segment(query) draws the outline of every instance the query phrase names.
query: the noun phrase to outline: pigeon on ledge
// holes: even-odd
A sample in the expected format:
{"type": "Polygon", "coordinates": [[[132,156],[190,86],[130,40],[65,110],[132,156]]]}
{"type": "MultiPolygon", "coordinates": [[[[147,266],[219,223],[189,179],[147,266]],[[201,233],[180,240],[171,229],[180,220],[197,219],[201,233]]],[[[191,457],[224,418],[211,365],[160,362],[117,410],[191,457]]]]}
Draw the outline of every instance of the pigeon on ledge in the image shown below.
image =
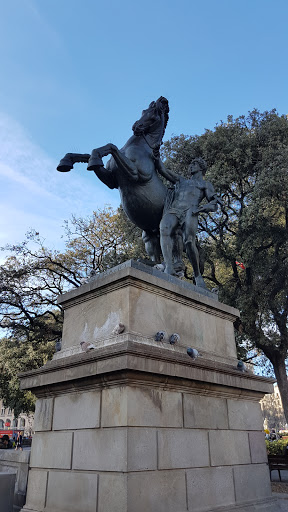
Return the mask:
{"type": "Polygon", "coordinates": [[[166,338],[166,332],[164,331],[158,331],[155,335],[154,337],[155,341],[160,342],[160,341],[164,341],[166,338]]]}
{"type": "Polygon", "coordinates": [[[243,361],[239,360],[236,369],[242,372],[243,372],[243,373],[248,371],[246,366],[243,361]]]}
{"type": "Polygon", "coordinates": [[[192,348],[188,347],[187,350],[187,354],[193,359],[191,360],[196,360],[200,355],[197,349],[192,348]]]}
{"type": "Polygon", "coordinates": [[[169,341],[171,345],[173,345],[179,342],[180,340],[180,335],[178,333],[174,333],[170,336],[169,341]]]}
{"type": "Polygon", "coordinates": [[[56,352],[62,351],[61,350],[62,346],[62,342],[60,338],[59,340],[57,340],[55,344],[55,348],[56,352]]]}
{"type": "Polygon", "coordinates": [[[80,345],[83,352],[88,352],[88,351],[96,348],[96,347],[93,343],[85,342],[81,341],[83,342],[80,342],[80,345]]]}
{"type": "Polygon", "coordinates": [[[125,325],[122,323],[120,323],[115,326],[115,327],[112,331],[112,335],[118,335],[123,333],[125,329],[125,325]]]}

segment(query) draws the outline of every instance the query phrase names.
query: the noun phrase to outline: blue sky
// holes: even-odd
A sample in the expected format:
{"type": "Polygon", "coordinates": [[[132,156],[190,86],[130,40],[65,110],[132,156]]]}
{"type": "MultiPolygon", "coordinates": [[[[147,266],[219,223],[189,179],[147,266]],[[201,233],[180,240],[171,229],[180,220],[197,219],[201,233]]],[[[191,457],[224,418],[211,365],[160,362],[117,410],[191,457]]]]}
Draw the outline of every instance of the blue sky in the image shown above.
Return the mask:
{"type": "Polygon", "coordinates": [[[84,164],[78,164],[73,172],[62,174],[55,170],[59,159],[67,152],[90,152],[93,148],[111,142],[121,147],[131,135],[131,126],[151,101],[162,95],[168,98],[170,105],[170,116],[165,139],[174,134],[200,134],[231,114],[235,116],[245,114],[255,107],[262,111],[275,108],[282,114],[288,114],[287,83],[288,4],[286,0],[219,0],[137,1],[57,0],[1,0],[0,5],[0,46],[1,50],[0,85],[0,183],[1,187],[0,224],[0,244],[21,242],[29,228],[35,228],[46,240],[48,246],[61,247],[62,222],[73,214],[88,215],[94,209],[108,203],[115,207],[119,204],[118,191],[111,191],[97,180],[93,173],[87,172],[84,164]]]}

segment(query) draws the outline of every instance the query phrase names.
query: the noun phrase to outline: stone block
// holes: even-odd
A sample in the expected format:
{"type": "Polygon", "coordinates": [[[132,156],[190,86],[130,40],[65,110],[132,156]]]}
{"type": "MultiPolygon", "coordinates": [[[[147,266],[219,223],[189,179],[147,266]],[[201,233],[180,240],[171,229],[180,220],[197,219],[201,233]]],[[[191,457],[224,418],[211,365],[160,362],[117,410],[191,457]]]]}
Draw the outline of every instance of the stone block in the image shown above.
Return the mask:
{"type": "Polygon", "coordinates": [[[123,474],[108,474],[99,474],[98,507],[99,512],[127,512],[127,475],[123,474]]]}
{"type": "Polygon", "coordinates": [[[263,499],[271,496],[271,488],[269,470],[267,464],[252,464],[245,466],[237,466],[233,468],[234,476],[236,499],[236,503],[239,503],[251,500],[263,499]]]}
{"type": "Polygon", "coordinates": [[[90,391],[88,392],[82,392],[67,394],[57,397],[55,397],[54,405],[53,424],[53,430],[62,430],[90,428],[95,428],[100,426],[100,403],[101,391],[90,391]]]}
{"type": "Polygon", "coordinates": [[[132,473],[128,474],[128,508],[127,512],[178,512],[187,510],[185,474],[184,470],[167,471],[132,473]]]}
{"type": "Polygon", "coordinates": [[[235,504],[235,497],[232,467],[220,467],[218,468],[203,468],[187,470],[187,483],[188,505],[188,510],[191,511],[204,512],[222,506],[227,506],[235,504]]]}
{"type": "Polygon", "coordinates": [[[217,398],[208,396],[203,396],[184,393],[184,427],[189,428],[223,429],[228,429],[228,424],[227,403],[226,399],[217,398]]]}
{"type": "Polygon", "coordinates": [[[27,490],[26,507],[29,509],[36,510],[40,510],[44,509],[45,505],[46,492],[47,482],[47,478],[48,472],[43,470],[35,470],[31,469],[29,473],[28,486],[27,490]]]}
{"type": "Polygon", "coordinates": [[[33,467],[59,469],[70,469],[71,465],[72,449],[72,432],[59,432],[55,433],[51,432],[43,432],[43,433],[35,434],[33,438],[33,443],[31,453],[31,457],[30,466],[33,467]]]}
{"type": "Polygon", "coordinates": [[[189,429],[165,429],[158,432],[158,451],[159,469],[168,469],[185,468],[209,466],[208,432],[204,430],[200,431],[189,429]]]}
{"type": "Polygon", "coordinates": [[[218,430],[218,431],[209,431],[209,441],[211,461],[211,466],[220,466],[242,464],[248,464],[251,462],[248,438],[248,433],[239,431],[240,432],[232,431],[218,430]]]}
{"type": "Polygon", "coordinates": [[[13,512],[13,508],[14,492],[15,487],[16,475],[11,473],[0,472],[0,496],[1,512],[13,512]]]}
{"type": "Polygon", "coordinates": [[[127,426],[176,427],[183,427],[182,408],[182,398],[181,393],[150,388],[123,387],[121,388],[104,389],[102,393],[102,412],[101,427],[122,426],[127,426]]]}
{"type": "Polygon", "coordinates": [[[249,443],[250,447],[251,459],[252,463],[267,463],[267,452],[265,442],[265,438],[263,432],[259,432],[253,431],[255,432],[249,432],[249,443]]]}
{"type": "Polygon", "coordinates": [[[128,455],[127,467],[128,471],[155,470],[157,469],[157,444],[156,429],[128,428],[128,450],[127,457],[128,455]]]}
{"type": "Polygon", "coordinates": [[[45,511],[50,512],[95,512],[97,504],[97,474],[86,473],[82,472],[58,472],[50,471],[49,476],[47,490],[47,498],[45,511]]]}
{"type": "Polygon", "coordinates": [[[74,443],[73,460],[72,465],[73,469],[104,471],[127,471],[127,429],[109,429],[76,431],[74,435],[74,443]]]}
{"type": "Polygon", "coordinates": [[[263,418],[260,405],[258,402],[251,401],[237,400],[233,400],[227,399],[228,408],[228,412],[229,428],[239,430],[263,430],[263,418]]]}
{"type": "Polygon", "coordinates": [[[127,410],[128,392],[129,387],[123,386],[112,388],[107,388],[102,390],[102,402],[101,425],[102,427],[125,426],[128,424],[128,414],[127,410]]]}
{"type": "Polygon", "coordinates": [[[53,406],[54,398],[48,398],[46,399],[38,399],[36,402],[35,409],[34,424],[34,428],[35,432],[40,431],[50,431],[52,428],[53,406]]]}

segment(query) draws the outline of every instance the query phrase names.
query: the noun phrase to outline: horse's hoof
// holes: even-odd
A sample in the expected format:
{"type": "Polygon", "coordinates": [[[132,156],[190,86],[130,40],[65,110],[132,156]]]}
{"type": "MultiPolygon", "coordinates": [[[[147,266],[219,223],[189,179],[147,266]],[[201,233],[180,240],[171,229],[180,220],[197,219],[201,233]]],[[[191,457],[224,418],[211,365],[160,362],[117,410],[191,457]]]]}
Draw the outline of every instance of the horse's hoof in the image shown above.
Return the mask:
{"type": "Polygon", "coordinates": [[[57,170],[60,172],[66,172],[70,171],[73,167],[73,162],[71,158],[66,156],[62,159],[61,158],[59,165],[57,166],[57,170]]]}
{"type": "Polygon", "coordinates": [[[99,154],[96,150],[93,150],[91,154],[91,156],[89,160],[87,169],[88,171],[92,171],[97,170],[99,167],[103,166],[103,161],[99,154]]]}

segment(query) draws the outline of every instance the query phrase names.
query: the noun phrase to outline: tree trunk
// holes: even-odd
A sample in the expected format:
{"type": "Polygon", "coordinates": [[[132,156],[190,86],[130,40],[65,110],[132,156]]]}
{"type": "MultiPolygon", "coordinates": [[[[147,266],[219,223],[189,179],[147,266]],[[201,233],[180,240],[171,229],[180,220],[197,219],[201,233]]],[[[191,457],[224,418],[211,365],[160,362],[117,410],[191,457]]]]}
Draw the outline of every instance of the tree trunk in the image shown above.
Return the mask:
{"type": "Polygon", "coordinates": [[[288,424],[288,382],[287,378],[285,360],[285,355],[279,352],[275,354],[274,353],[272,358],[269,358],[273,366],[282,402],[285,417],[288,424]]]}

